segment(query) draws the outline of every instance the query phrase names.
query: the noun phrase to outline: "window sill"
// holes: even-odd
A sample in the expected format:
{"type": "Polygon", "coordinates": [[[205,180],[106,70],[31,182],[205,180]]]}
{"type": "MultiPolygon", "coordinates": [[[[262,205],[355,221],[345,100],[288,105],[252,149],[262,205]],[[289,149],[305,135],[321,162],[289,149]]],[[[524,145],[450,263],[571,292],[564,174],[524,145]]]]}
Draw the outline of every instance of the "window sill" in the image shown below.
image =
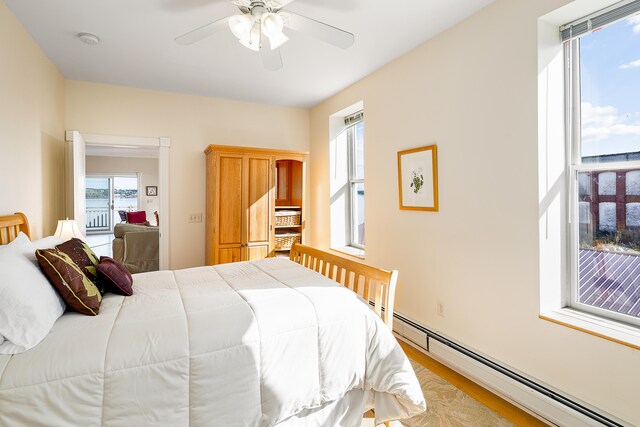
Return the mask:
{"type": "Polygon", "coordinates": [[[334,248],[330,248],[331,250],[354,257],[364,260],[365,258],[365,253],[364,249],[357,248],[350,246],[343,246],[345,247],[334,248]]]}
{"type": "Polygon", "coordinates": [[[629,347],[640,350],[640,329],[634,327],[611,321],[586,313],[567,308],[541,313],[539,317],[542,319],[583,332],[629,347]]]}

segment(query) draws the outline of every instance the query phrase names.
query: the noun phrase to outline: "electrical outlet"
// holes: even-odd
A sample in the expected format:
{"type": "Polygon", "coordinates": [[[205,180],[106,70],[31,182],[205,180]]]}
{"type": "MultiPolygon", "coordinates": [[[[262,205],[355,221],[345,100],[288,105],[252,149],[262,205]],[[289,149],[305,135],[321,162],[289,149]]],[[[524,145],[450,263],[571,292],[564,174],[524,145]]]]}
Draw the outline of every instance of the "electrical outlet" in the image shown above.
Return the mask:
{"type": "Polygon", "coordinates": [[[191,213],[193,214],[189,214],[189,223],[201,223],[202,221],[202,213],[191,213]]]}
{"type": "Polygon", "coordinates": [[[437,304],[437,315],[444,317],[444,304],[440,301],[438,301],[437,304]]]}

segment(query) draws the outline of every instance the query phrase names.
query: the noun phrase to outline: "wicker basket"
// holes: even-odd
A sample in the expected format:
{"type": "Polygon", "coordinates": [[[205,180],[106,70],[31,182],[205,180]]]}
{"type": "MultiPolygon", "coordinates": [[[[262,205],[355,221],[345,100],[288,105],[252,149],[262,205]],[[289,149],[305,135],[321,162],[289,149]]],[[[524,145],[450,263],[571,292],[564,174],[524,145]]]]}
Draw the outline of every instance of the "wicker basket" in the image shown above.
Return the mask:
{"type": "Polygon", "coordinates": [[[276,233],[275,236],[275,249],[278,250],[288,249],[295,243],[301,243],[301,233],[276,233]]]}
{"type": "Polygon", "coordinates": [[[284,210],[275,212],[275,226],[291,226],[300,225],[301,215],[300,211],[287,211],[284,210]]]}

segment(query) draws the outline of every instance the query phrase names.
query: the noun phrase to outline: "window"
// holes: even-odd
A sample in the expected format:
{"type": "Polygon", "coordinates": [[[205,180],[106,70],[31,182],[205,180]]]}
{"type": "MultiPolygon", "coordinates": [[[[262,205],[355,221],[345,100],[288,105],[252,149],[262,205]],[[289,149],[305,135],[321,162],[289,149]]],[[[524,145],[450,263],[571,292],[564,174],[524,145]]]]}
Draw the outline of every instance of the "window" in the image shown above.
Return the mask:
{"type": "Polygon", "coordinates": [[[365,243],[365,202],[364,157],[364,132],[363,111],[340,117],[340,123],[336,136],[331,142],[331,248],[362,256],[365,243]]]}
{"type": "Polygon", "coordinates": [[[350,213],[351,233],[350,245],[356,247],[364,249],[365,239],[364,194],[365,194],[364,171],[364,125],[362,121],[358,123],[347,128],[349,150],[350,201],[351,209],[350,213]]]}
{"type": "Polygon", "coordinates": [[[562,36],[565,41],[567,134],[568,155],[569,233],[570,275],[566,291],[566,306],[630,324],[640,325],[640,14],[640,1],[625,2],[563,27],[562,36]]]}

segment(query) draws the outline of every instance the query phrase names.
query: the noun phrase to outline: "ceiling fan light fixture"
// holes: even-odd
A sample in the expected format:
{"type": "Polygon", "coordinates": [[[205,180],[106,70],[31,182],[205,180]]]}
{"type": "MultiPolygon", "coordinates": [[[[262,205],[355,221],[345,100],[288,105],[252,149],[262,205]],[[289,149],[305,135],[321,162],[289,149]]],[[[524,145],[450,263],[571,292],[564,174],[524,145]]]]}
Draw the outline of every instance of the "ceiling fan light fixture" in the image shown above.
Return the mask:
{"type": "Polygon", "coordinates": [[[271,49],[277,49],[287,42],[289,39],[283,32],[269,36],[270,46],[271,44],[271,49]]]}
{"type": "Polygon", "coordinates": [[[284,21],[282,17],[275,13],[264,13],[261,19],[261,25],[262,33],[268,37],[271,45],[271,49],[277,49],[290,39],[283,33],[284,25],[284,21]]]}
{"type": "Polygon", "coordinates": [[[257,22],[249,31],[243,34],[239,39],[240,43],[244,46],[256,52],[260,50],[261,38],[260,26],[257,22]]]}
{"type": "Polygon", "coordinates": [[[246,38],[248,39],[254,25],[253,19],[250,15],[240,14],[238,15],[234,15],[229,18],[229,26],[234,36],[240,40],[246,38]]]}
{"type": "Polygon", "coordinates": [[[283,18],[279,15],[274,13],[264,13],[261,20],[262,29],[263,33],[269,37],[271,37],[277,34],[282,34],[284,26],[284,22],[283,18]]]}

